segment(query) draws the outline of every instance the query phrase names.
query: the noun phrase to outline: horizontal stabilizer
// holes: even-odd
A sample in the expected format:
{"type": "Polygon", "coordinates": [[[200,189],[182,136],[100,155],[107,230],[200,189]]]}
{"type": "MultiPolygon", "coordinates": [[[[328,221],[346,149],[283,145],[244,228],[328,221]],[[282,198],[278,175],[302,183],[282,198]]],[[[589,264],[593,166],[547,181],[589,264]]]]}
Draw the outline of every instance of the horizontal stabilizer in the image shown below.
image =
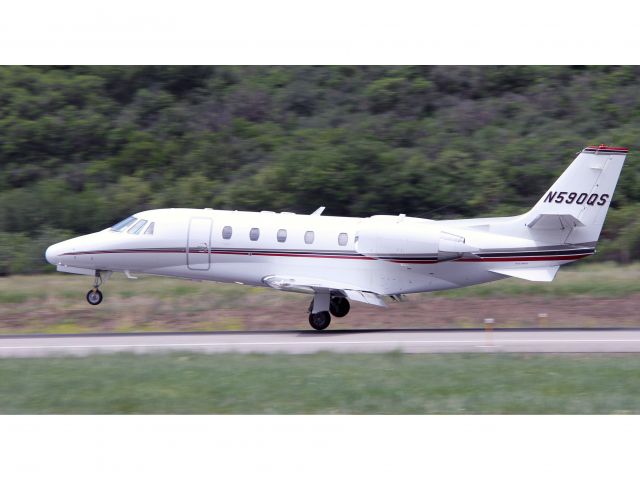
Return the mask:
{"type": "Polygon", "coordinates": [[[550,230],[560,230],[569,229],[580,226],[584,226],[584,224],[577,218],[570,214],[539,214],[529,223],[526,225],[531,228],[550,230]]]}
{"type": "Polygon", "coordinates": [[[530,281],[543,282],[551,282],[554,278],[560,266],[551,266],[549,267],[514,268],[491,269],[490,271],[498,274],[522,279],[530,281]]]}

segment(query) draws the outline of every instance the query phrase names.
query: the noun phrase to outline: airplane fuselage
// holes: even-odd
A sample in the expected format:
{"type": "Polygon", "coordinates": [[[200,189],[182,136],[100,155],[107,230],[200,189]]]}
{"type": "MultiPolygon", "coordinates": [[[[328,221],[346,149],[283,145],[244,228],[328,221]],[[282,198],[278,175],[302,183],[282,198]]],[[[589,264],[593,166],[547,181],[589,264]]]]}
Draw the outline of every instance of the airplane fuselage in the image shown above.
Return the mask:
{"type": "MultiPolygon", "coordinates": [[[[57,265],[93,271],[118,271],[263,286],[269,277],[311,278],[324,285],[375,292],[384,295],[424,292],[454,288],[497,280],[505,276],[489,271],[496,268],[560,265],[593,253],[593,248],[582,246],[571,248],[539,245],[530,240],[505,236],[457,226],[455,221],[433,221],[402,216],[382,216],[359,218],[265,212],[249,212],[203,209],[167,209],[142,212],[133,216],[137,221],[146,220],[147,224],[136,233],[131,232],[136,222],[121,231],[109,229],[57,244],[47,253],[47,258],[57,265]],[[443,234],[461,238],[476,251],[455,252],[455,244],[444,252],[437,247],[443,234]],[[374,245],[361,246],[368,231],[382,239],[378,252],[374,245]],[[417,237],[415,248],[405,240],[413,234],[417,237]],[[434,246],[420,239],[435,236],[434,246]],[[154,226],[152,235],[143,233],[152,222],[154,226]],[[383,245],[387,235],[393,245],[383,245]]],[[[475,223],[483,225],[482,218],[475,223]]]]}

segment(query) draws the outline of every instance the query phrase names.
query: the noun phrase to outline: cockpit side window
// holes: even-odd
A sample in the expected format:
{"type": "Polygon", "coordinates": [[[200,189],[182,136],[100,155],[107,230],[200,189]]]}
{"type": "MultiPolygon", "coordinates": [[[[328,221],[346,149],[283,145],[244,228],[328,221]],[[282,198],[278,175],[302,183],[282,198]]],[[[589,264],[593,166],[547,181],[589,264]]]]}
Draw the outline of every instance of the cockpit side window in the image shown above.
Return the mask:
{"type": "Polygon", "coordinates": [[[146,223],[147,225],[147,220],[140,220],[132,226],[127,232],[127,233],[134,234],[139,234],[146,223]]]}
{"type": "Polygon", "coordinates": [[[110,227],[112,231],[120,232],[131,225],[139,219],[135,218],[137,217],[131,216],[110,227]]]}
{"type": "Polygon", "coordinates": [[[153,235],[154,233],[155,222],[151,222],[147,228],[144,233],[146,235],[153,235]]]}

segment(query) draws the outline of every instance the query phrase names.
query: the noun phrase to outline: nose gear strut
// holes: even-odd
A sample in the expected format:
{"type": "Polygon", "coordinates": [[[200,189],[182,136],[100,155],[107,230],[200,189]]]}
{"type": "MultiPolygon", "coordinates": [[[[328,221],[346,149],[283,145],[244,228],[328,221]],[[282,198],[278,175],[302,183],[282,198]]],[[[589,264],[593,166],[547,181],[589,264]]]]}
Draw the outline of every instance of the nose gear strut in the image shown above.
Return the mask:
{"type": "Polygon", "coordinates": [[[111,275],[112,271],[105,271],[103,279],[103,271],[97,270],[95,272],[93,288],[87,292],[86,298],[88,302],[92,305],[97,305],[101,303],[103,298],[103,295],[99,288],[111,275]]]}

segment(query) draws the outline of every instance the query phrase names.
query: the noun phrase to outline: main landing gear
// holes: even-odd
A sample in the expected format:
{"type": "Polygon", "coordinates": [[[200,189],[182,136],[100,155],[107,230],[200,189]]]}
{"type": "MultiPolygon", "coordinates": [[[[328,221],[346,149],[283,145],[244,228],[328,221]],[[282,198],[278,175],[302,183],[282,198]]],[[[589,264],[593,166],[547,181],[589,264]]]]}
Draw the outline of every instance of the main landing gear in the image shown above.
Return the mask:
{"type": "Polygon", "coordinates": [[[319,331],[326,329],[330,325],[331,319],[330,313],[327,311],[321,311],[323,312],[311,313],[309,315],[309,322],[312,328],[319,331]]]}
{"type": "Polygon", "coordinates": [[[92,289],[87,292],[86,297],[89,304],[93,305],[97,305],[101,303],[103,299],[103,295],[99,288],[110,276],[112,272],[111,271],[103,272],[99,270],[96,270],[94,280],[94,284],[92,289]],[[102,273],[105,274],[103,279],[102,273]]]}
{"type": "Polygon", "coordinates": [[[330,301],[330,305],[329,310],[332,315],[339,318],[346,316],[350,310],[350,304],[347,298],[341,297],[332,297],[330,301]]]}
{"type": "Polygon", "coordinates": [[[309,307],[309,322],[312,328],[316,330],[325,330],[330,324],[332,315],[339,318],[347,315],[350,310],[350,304],[347,298],[335,296],[332,296],[328,293],[316,293],[309,307]]]}

